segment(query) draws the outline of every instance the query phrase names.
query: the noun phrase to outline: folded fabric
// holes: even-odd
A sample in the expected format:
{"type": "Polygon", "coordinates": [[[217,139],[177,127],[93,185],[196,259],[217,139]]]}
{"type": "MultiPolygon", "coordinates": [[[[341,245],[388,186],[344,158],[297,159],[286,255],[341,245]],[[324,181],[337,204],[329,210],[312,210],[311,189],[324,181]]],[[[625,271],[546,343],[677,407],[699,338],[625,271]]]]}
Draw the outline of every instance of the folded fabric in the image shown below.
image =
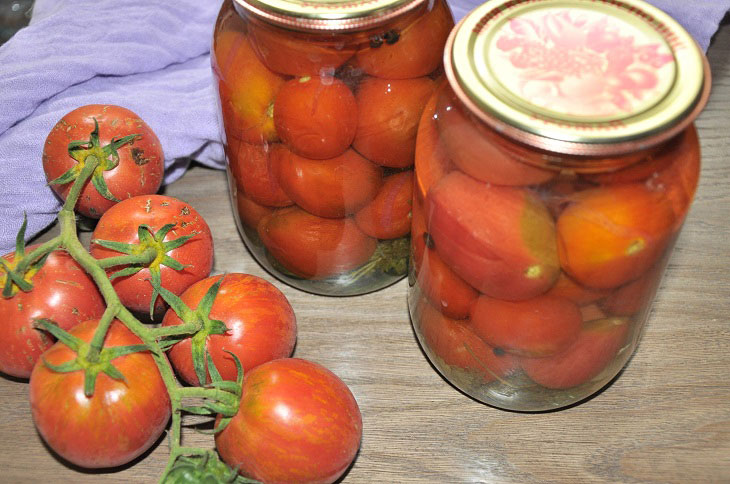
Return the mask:
{"type": "MultiPolygon", "coordinates": [[[[209,58],[212,30],[221,1],[178,0],[174,2],[159,0],[36,0],[33,17],[29,25],[0,47],[0,217],[0,253],[11,251],[24,211],[28,217],[27,237],[32,237],[53,221],[61,205],[46,183],[41,164],[42,145],[49,131],[64,114],[82,105],[96,103],[121,105],[135,112],[151,126],[160,139],[166,155],[166,184],[182,176],[192,158],[213,168],[225,168],[223,150],[219,140],[217,109],[209,58]]],[[[651,0],[654,4],[679,20],[705,50],[723,16],[730,8],[730,0],[710,0],[687,2],[683,0],[651,0]]],[[[457,20],[482,2],[478,0],[451,0],[450,5],[457,20]]]]}

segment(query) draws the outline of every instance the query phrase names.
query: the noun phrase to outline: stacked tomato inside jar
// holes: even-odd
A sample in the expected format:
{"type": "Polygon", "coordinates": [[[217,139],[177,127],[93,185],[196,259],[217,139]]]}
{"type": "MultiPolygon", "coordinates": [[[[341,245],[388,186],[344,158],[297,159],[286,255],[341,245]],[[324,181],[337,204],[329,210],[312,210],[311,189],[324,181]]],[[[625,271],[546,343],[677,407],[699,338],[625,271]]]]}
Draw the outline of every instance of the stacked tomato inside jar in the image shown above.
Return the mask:
{"type": "Polygon", "coordinates": [[[678,73],[656,38],[633,37],[633,18],[610,3],[593,11],[574,11],[559,2],[488,2],[458,26],[447,43],[446,72],[448,80],[429,99],[420,122],[416,151],[409,306],[415,331],[427,356],[442,374],[457,387],[485,403],[514,410],[545,410],[575,403],[606,385],[626,363],[637,343],[674,242],[689,209],[698,182],[700,165],[699,143],[691,118],[701,110],[709,88],[698,51],[698,84],[685,79],[663,83],[661,77],[678,73]],[[614,76],[617,63],[633,75],[644,74],[629,97],[619,90],[610,91],[612,98],[586,81],[585,65],[606,66],[606,77],[614,76]],[[665,129],[629,139],[622,136],[646,121],[652,108],[657,118],[676,106],[666,104],[681,81],[696,86],[693,94],[685,84],[685,112],[679,118],[657,120],[665,129]],[[524,63],[524,52],[548,51],[551,67],[540,66],[537,56],[524,63]],[[554,65],[559,53],[566,59],[601,59],[593,63],[554,65]],[[560,34],[570,36],[570,43],[561,45],[560,34]],[[586,106],[601,113],[585,115],[586,106]],[[610,38],[623,38],[622,43],[611,44],[610,38]]]}
{"type": "MultiPolygon", "coordinates": [[[[280,278],[301,289],[328,295],[362,294],[388,285],[405,276],[408,254],[416,131],[424,106],[436,87],[435,79],[440,73],[443,47],[454,20],[443,0],[434,4],[391,2],[394,14],[384,20],[361,13],[348,24],[309,19],[309,29],[295,30],[291,25],[294,13],[272,19],[246,10],[244,2],[225,4],[219,17],[214,40],[214,71],[217,76],[230,176],[230,185],[244,241],[261,264],[280,278]]],[[[342,8],[352,8],[352,1],[342,8]]]]}

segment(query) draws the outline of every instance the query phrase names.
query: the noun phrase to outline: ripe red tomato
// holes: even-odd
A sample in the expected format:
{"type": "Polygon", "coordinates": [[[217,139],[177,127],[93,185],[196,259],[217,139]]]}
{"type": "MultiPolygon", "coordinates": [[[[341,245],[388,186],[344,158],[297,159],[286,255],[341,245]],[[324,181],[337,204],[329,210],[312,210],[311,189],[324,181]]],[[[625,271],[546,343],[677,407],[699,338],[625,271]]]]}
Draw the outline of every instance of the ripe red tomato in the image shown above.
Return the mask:
{"type": "Polygon", "coordinates": [[[575,196],[575,202],[563,211],[557,221],[558,249],[561,266],[568,274],[584,285],[596,288],[610,288],[618,286],[637,278],[655,263],[669,243],[675,221],[675,217],[670,200],[661,194],[651,190],[641,183],[632,183],[607,186],[583,191],[575,196]]]}
{"type": "Polygon", "coordinates": [[[280,74],[296,76],[308,76],[331,75],[354,54],[355,50],[352,46],[345,45],[332,34],[328,32],[321,36],[309,32],[301,33],[291,30],[278,28],[249,18],[248,29],[252,45],[259,57],[269,69],[280,74]]]}
{"type": "Polygon", "coordinates": [[[279,135],[292,151],[307,158],[320,159],[333,158],[343,153],[352,143],[357,126],[357,106],[353,93],[341,80],[331,77],[311,77],[307,76],[286,82],[277,95],[274,104],[274,122],[279,135]]]}
{"type": "Polygon", "coordinates": [[[473,305],[471,311],[471,323],[476,334],[489,344],[515,354],[533,356],[548,356],[562,351],[575,341],[581,328],[582,317],[578,306],[566,299],[542,295],[525,301],[512,302],[481,296],[473,305]]]}
{"type": "Polygon", "coordinates": [[[237,148],[235,152],[231,152],[229,159],[229,168],[238,188],[249,198],[255,202],[266,207],[279,207],[288,206],[293,203],[283,190],[274,171],[274,167],[278,164],[277,159],[289,151],[279,144],[271,145],[258,145],[242,142],[234,144],[237,148]]]}
{"type": "Polygon", "coordinates": [[[477,336],[467,321],[457,321],[447,317],[425,301],[418,305],[421,314],[417,319],[417,325],[423,337],[423,341],[427,352],[432,354],[439,358],[446,364],[470,371],[480,375],[484,382],[492,381],[499,377],[505,376],[518,368],[518,362],[515,356],[490,346],[477,336]]]}
{"type": "Polygon", "coordinates": [[[434,116],[436,101],[441,89],[437,89],[426,104],[419,122],[416,140],[415,155],[415,185],[416,193],[424,201],[430,188],[450,171],[450,163],[439,134],[434,116]]]}
{"type": "MultiPolygon", "coordinates": [[[[78,263],[64,250],[54,250],[48,257],[43,265],[37,272],[30,271],[26,279],[35,286],[28,292],[19,291],[7,299],[0,297],[0,312],[3,320],[0,327],[0,372],[19,378],[28,378],[41,353],[51,346],[54,340],[48,333],[33,328],[34,320],[39,317],[53,320],[61,328],[67,330],[83,321],[101,317],[105,309],[105,303],[94,282],[78,263]]],[[[7,276],[5,270],[0,266],[0,288],[4,287],[7,276]]],[[[15,257],[15,252],[3,256],[12,268],[15,257]]],[[[26,248],[26,253],[34,249],[34,246],[26,248]]]]}
{"type": "MultiPolygon", "coordinates": [[[[272,284],[256,276],[237,273],[230,273],[225,275],[209,314],[210,319],[222,321],[229,330],[226,334],[211,334],[206,339],[205,345],[223,379],[236,381],[237,369],[234,361],[228,351],[236,355],[243,366],[244,374],[258,365],[270,360],[290,356],[294,347],[297,331],[295,315],[286,297],[272,284]]],[[[199,385],[192,359],[191,338],[187,338],[173,346],[168,353],[171,362],[183,380],[192,385],[199,385]]],[[[202,280],[189,287],[181,296],[181,300],[190,308],[196,308],[210,287],[223,276],[213,276],[202,280]]],[[[183,322],[171,308],[162,321],[163,326],[179,325],[183,322]]]]}
{"type": "Polygon", "coordinates": [[[237,213],[243,225],[255,230],[258,224],[263,217],[273,212],[274,209],[261,205],[247,197],[242,190],[235,189],[236,205],[237,213]]]}
{"type": "MultiPolygon", "coordinates": [[[[29,391],[31,410],[36,427],[47,444],[63,458],[76,465],[87,468],[106,468],[126,464],[147,450],[162,434],[170,417],[171,405],[166,387],[151,355],[146,351],[125,355],[112,360],[112,364],[124,375],[126,381],[115,380],[100,372],[97,377],[94,394],[90,399],[84,395],[84,371],[61,373],[52,371],[41,360],[36,364],[30,378],[29,391]]],[[[136,345],[142,342],[120,322],[115,320],[112,324],[105,340],[105,347],[136,345]]],[[[42,355],[49,364],[59,365],[72,361],[76,356],[75,352],[62,343],[57,343],[42,355]]],[[[89,343],[98,324],[98,320],[89,320],[71,329],[69,333],[89,343]]]]}
{"type": "Polygon", "coordinates": [[[298,276],[309,279],[322,279],[338,274],[345,273],[365,263],[376,249],[377,240],[364,234],[351,218],[331,219],[315,216],[297,207],[288,207],[276,211],[262,219],[258,227],[258,233],[265,247],[285,268],[298,276]]]}
{"type": "Polygon", "coordinates": [[[435,87],[434,81],[427,77],[401,80],[372,78],[366,79],[360,84],[356,95],[357,103],[357,131],[354,138],[353,147],[364,156],[374,162],[387,167],[404,168],[413,165],[418,125],[424,107],[435,87]]]}
{"type": "MultiPolygon", "coordinates": [[[[102,148],[107,145],[115,138],[120,138],[134,134],[138,135],[134,140],[118,148],[119,161],[117,166],[102,172],[103,178],[110,192],[118,199],[126,199],[135,196],[156,193],[161,184],[164,170],[164,155],[158,138],[149,126],[133,112],[120,106],[92,104],[80,107],[68,113],[53,127],[44,144],[42,159],[45,175],[49,182],[59,177],[79,163],[69,155],[69,142],[89,139],[97,121],[99,128],[99,141],[102,148]]],[[[75,211],[90,217],[98,218],[117,202],[102,197],[90,180],[83,189],[76,206],[75,211]]],[[[73,183],[49,185],[64,201],[73,183]]]]}
{"type": "Polygon", "coordinates": [[[392,239],[405,236],[410,232],[413,189],[413,172],[409,171],[393,174],[386,177],[380,189],[375,196],[373,200],[356,213],[354,219],[360,229],[369,236],[380,239],[392,239]]]}
{"type": "MultiPolygon", "coordinates": [[[[370,75],[390,79],[398,79],[413,78],[426,75],[433,72],[440,66],[443,55],[443,50],[446,39],[454,24],[453,18],[449,9],[443,0],[435,1],[432,9],[414,21],[395,30],[398,37],[395,42],[386,40],[380,44],[373,44],[368,48],[359,51],[356,55],[357,65],[370,75]]],[[[416,12],[419,16],[422,11],[416,12]]]]}
{"type": "Polygon", "coordinates": [[[275,96],[285,81],[283,77],[276,74],[263,65],[253,50],[245,33],[235,28],[224,31],[215,38],[212,59],[213,70],[219,80],[218,87],[225,130],[228,137],[251,143],[264,143],[277,140],[278,136],[274,124],[272,111],[275,96]]]}
{"type": "Polygon", "coordinates": [[[584,325],[574,343],[562,352],[555,355],[542,358],[522,358],[521,365],[526,374],[537,383],[547,388],[562,389],[573,387],[586,382],[600,374],[614,358],[620,349],[626,341],[629,327],[628,319],[622,318],[609,318],[589,322],[584,325]]]}
{"type": "Polygon", "coordinates": [[[535,150],[508,141],[487,127],[481,126],[481,122],[469,115],[449,91],[445,90],[438,100],[436,106],[438,130],[449,157],[454,164],[465,173],[479,180],[499,185],[518,186],[540,184],[556,176],[557,172],[534,166],[530,163],[543,163],[542,154],[536,154],[535,150]]]}
{"type": "Polygon", "coordinates": [[[271,361],[258,366],[245,376],[239,410],[225,429],[216,435],[216,447],[224,461],[231,467],[238,468],[241,474],[266,482],[309,483],[332,483],[344,473],[356,456],[362,435],[362,419],[357,403],[346,384],[330,371],[319,364],[300,359],[288,358],[271,361]]]}
{"type": "Polygon", "coordinates": [[[428,229],[438,253],[454,272],[479,291],[493,297],[510,300],[522,300],[544,293],[552,286],[559,274],[554,222],[547,209],[537,196],[527,189],[484,184],[458,171],[452,171],[431,188],[427,199],[426,218],[429,223],[428,229]]]}
{"type": "MultiPolygon", "coordinates": [[[[133,244],[139,244],[138,227],[145,224],[155,233],[168,223],[176,226],[165,236],[165,242],[189,235],[194,235],[180,247],[171,250],[166,254],[186,267],[182,270],[176,270],[161,263],[161,256],[154,260],[151,265],[134,274],[113,279],[112,283],[123,305],[136,312],[148,313],[153,292],[153,288],[149,281],[151,277],[150,267],[159,271],[162,286],[177,295],[181,294],[187,287],[209,275],[213,261],[213,244],[211,232],[207,224],[200,214],[190,205],[172,197],[160,195],[151,195],[132,198],[119,203],[101,217],[92,235],[90,254],[99,260],[123,254],[95,243],[94,240],[105,240],[133,244]]],[[[155,302],[155,314],[160,316],[165,307],[164,301],[159,296],[155,302]]],[[[114,267],[107,270],[110,275],[124,267],[114,267]]]]}
{"type": "Polygon", "coordinates": [[[285,193],[298,205],[312,214],[323,217],[336,218],[352,214],[370,202],[376,195],[382,184],[382,169],[350,148],[338,156],[329,159],[319,160],[308,159],[295,154],[285,148],[281,148],[280,155],[276,157],[277,162],[274,170],[285,193]]]}

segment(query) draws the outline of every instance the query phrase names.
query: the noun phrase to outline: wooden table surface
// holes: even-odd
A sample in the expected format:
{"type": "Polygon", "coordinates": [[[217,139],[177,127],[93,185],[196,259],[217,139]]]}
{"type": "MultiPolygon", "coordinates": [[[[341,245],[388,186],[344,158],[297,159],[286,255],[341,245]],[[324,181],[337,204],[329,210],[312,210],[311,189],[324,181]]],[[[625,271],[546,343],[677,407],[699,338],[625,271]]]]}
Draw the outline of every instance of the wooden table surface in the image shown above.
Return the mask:
{"type": "MultiPolygon", "coordinates": [[[[345,483],[394,482],[454,483],[459,482],[730,482],[730,189],[730,25],[723,27],[708,52],[714,78],[712,98],[697,122],[703,147],[703,171],[697,197],[675,249],[639,349],[617,380],[594,397],[572,408],[546,413],[528,414],[503,411],[475,402],[452,387],[430,366],[415,340],[407,313],[405,280],[378,292],[360,297],[332,298],[309,295],[274,280],[257,265],[246,250],[234,226],[223,172],[194,167],[179,181],[166,189],[167,194],[185,199],[200,211],[212,228],[215,242],[215,272],[249,272],[274,282],[288,297],[298,317],[299,335],[295,355],[321,363],[339,375],[352,389],[363,414],[364,430],[361,449],[353,467],[344,478],[345,483]]],[[[167,445],[163,441],[131,466],[109,473],[90,473],[66,467],[47,450],[32,425],[25,383],[0,377],[0,482],[155,482],[167,460],[167,445]]],[[[187,432],[189,442],[210,446],[210,437],[187,432]]]]}

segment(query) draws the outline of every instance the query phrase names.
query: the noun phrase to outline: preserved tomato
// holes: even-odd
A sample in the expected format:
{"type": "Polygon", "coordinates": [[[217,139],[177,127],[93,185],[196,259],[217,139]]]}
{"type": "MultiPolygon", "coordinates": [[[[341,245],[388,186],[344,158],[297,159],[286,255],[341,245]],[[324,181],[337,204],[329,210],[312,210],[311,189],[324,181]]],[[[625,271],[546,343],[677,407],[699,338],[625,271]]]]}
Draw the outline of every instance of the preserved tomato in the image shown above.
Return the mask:
{"type": "Polygon", "coordinates": [[[629,22],[616,2],[587,3],[576,0],[492,0],[473,10],[447,38],[444,65],[445,83],[437,86],[421,111],[414,153],[414,192],[411,215],[411,261],[408,299],[412,325],[427,357],[452,384],[482,402],[511,410],[538,411],[568,406],[590,396],[615,377],[634,351],[674,243],[691,204],[699,178],[700,154],[697,132],[692,123],[707,101],[711,81],[703,53],[695,48],[675,51],[677,39],[696,45],[680,25],[652,6],[641,4],[636,21],[629,22]],[[504,372],[496,371],[493,364],[506,356],[517,362],[504,372]],[[666,30],[643,25],[649,17],[657,20],[666,30]],[[492,367],[491,378],[476,374],[492,367]]]}
{"type": "Polygon", "coordinates": [[[281,4],[272,1],[226,0],[221,8],[214,32],[212,67],[218,89],[231,196],[239,232],[256,260],[278,278],[302,290],[327,295],[357,295],[380,289],[406,276],[415,163],[420,118],[441,77],[443,48],[454,19],[445,1],[401,0],[311,2],[302,0],[281,4]],[[293,204],[297,210],[270,213],[293,204]],[[265,228],[260,227],[263,215],[269,215],[265,228]],[[278,226],[302,233],[284,233],[278,226]]]}

